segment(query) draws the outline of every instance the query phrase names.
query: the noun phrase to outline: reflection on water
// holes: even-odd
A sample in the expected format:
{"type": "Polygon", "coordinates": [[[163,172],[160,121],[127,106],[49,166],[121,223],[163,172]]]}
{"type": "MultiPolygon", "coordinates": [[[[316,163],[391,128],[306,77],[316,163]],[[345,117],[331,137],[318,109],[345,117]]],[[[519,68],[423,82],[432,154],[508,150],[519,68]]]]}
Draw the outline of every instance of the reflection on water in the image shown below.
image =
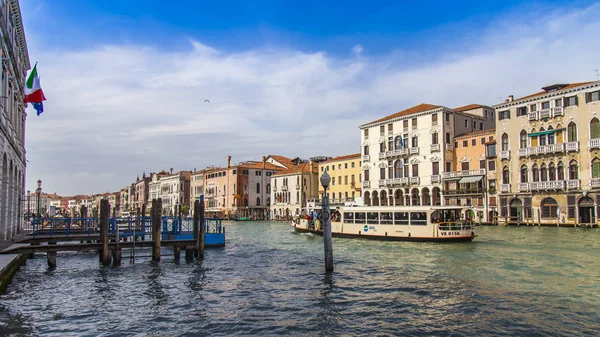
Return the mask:
{"type": "Polygon", "coordinates": [[[219,335],[473,335],[596,335],[600,327],[600,267],[597,262],[600,249],[600,231],[562,228],[516,228],[480,227],[477,240],[469,244],[443,244],[334,239],[335,273],[324,273],[322,238],[316,236],[294,234],[285,223],[227,223],[228,241],[225,249],[207,249],[205,261],[177,262],[165,255],[159,263],[150,262],[149,252],[140,252],[135,264],[124,258],[122,267],[101,267],[94,253],[58,253],[56,271],[47,270],[45,255],[35,256],[15,277],[6,294],[0,295],[0,334],[61,336],[68,335],[219,335]]]}

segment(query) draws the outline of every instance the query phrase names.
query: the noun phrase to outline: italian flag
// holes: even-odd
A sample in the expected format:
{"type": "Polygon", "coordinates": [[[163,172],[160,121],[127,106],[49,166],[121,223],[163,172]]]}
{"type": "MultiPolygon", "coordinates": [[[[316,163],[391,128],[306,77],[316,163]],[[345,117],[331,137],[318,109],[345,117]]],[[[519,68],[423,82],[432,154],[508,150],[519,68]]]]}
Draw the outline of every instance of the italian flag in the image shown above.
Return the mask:
{"type": "Polygon", "coordinates": [[[37,111],[38,117],[43,111],[43,106],[42,102],[46,99],[43,92],[40,84],[40,80],[37,73],[37,62],[26,81],[24,103],[31,103],[37,111]]]}

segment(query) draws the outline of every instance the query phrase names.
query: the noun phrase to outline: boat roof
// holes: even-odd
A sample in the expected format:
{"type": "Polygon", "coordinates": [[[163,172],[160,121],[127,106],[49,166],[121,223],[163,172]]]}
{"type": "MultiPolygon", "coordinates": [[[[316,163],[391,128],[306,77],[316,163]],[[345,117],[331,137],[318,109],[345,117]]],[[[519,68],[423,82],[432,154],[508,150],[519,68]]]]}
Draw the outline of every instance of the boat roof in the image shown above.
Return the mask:
{"type": "Polygon", "coordinates": [[[352,206],[350,207],[341,207],[340,210],[347,211],[398,211],[402,212],[419,211],[444,210],[461,210],[465,208],[462,206],[352,206]]]}

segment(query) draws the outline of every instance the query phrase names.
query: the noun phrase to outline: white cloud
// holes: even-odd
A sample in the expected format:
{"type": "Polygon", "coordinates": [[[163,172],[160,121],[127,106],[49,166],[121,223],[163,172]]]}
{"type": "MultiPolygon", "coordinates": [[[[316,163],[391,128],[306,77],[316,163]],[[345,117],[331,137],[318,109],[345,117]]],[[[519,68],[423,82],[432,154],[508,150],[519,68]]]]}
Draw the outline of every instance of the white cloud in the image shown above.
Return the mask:
{"type": "Polygon", "coordinates": [[[418,62],[419,56],[399,49],[387,56],[367,58],[361,56],[364,47],[357,45],[353,48],[354,57],[346,59],[333,58],[324,52],[311,53],[296,51],[259,48],[230,54],[192,39],[188,51],[173,51],[145,45],[102,45],[88,49],[68,50],[59,48],[47,49],[36,44],[38,32],[30,32],[30,53],[39,60],[39,71],[47,98],[44,115],[37,117],[30,111],[27,123],[28,182],[42,178],[48,191],[62,193],[97,193],[120,188],[133,181],[138,174],[172,167],[176,170],[223,164],[227,155],[232,154],[235,162],[273,153],[292,156],[341,155],[359,151],[358,125],[423,102],[453,107],[470,103],[493,104],[510,94],[525,95],[554,82],[572,82],[596,79],[594,69],[599,68],[600,45],[593,42],[600,32],[600,5],[580,10],[561,10],[560,15],[550,14],[523,23],[518,17],[498,20],[499,24],[481,30],[479,38],[467,44],[458,40],[456,50],[443,50],[427,64],[418,62]],[[400,63],[408,57],[414,57],[412,68],[400,63]]]}

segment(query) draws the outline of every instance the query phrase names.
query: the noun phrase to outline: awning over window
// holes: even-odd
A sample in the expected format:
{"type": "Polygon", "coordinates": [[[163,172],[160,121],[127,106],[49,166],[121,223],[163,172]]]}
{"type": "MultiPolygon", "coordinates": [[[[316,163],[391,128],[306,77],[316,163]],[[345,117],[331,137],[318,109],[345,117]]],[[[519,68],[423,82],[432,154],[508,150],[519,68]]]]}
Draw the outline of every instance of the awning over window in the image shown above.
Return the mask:
{"type": "Polygon", "coordinates": [[[543,131],[532,133],[528,134],[529,137],[533,137],[543,135],[551,134],[557,131],[560,131],[564,129],[562,128],[558,129],[555,129],[543,131]]]}
{"type": "Polygon", "coordinates": [[[481,180],[482,180],[483,176],[470,176],[468,177],[462,177],[459,181],[459,183],[470,183],[477,182],[481,180]]]}

